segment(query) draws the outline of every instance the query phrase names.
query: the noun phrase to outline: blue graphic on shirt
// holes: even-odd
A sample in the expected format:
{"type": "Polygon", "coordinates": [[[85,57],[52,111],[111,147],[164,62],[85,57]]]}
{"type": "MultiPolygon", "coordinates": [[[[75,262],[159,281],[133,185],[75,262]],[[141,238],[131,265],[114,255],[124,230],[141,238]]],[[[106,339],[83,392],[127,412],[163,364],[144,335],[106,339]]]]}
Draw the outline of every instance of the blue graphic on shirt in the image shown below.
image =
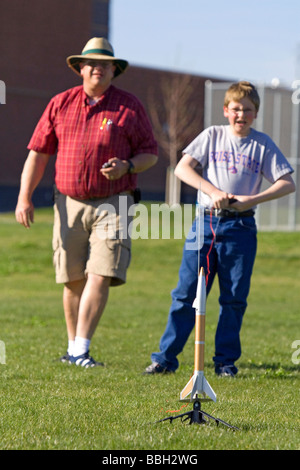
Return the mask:
{"type": "Polygon", "coordinates": [[[236,174],[238,171],[236,167],[234,166],[232,166],[228,168],[228,171],[233,174],[236,174]]]}

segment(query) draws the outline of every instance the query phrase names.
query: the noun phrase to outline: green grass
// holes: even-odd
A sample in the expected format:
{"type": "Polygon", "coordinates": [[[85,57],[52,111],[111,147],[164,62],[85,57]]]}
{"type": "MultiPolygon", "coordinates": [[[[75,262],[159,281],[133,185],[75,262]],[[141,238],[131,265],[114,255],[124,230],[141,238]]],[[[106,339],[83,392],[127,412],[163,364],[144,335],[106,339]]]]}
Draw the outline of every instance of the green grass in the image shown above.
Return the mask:
{"type": "MultiPolygon", "coordinates": [[[[221,449],[236,450],[275,449],[288,450],[299,449],[299,365],[292,362],[292,342],[299,340],[300,258],[300,233],[259,233],[259,245],[249,300],[242,331],[243,354],[238,364],[240,373],[233,379],[215,377],[212,363],[214,336],[218,315],[218,286],[216,282],[207,302],[206,331],[205,374],[217,395],[217,403],[203,403],[203,409],[208,413],[238,427],[238,432],[212,422],[206,426],[191,426],[180,421],[156,423],[183,406],[178,397],[193,371],[194,338],[192,334],[180,358],[180,367],[176,374],[156,377],[143,376],[142,371],[150,362],[150,352],[157,350],[159,340],[165,326],[170,303],[170,290],[176,286],[183,240],[134,240],[133,256],[126,286],[111,289],[109,303],[92,342],[92,355],[106,363],[106,368],[86,370],[61,364],[55,360],[66,351],[67,344],[62,305],[62,286],[55,285],[51,248],[52,226],[52,210],[36,210],[36,222],[29,231],[15,223],[13,214],[0,214],[1,235],[0,256],[0,338],[6,346],[6,364],[0,364],[0,449],[20,449],[184,450],[221,449]]],[[[180,412],[192,409],[190,404],[180,412]]]]}

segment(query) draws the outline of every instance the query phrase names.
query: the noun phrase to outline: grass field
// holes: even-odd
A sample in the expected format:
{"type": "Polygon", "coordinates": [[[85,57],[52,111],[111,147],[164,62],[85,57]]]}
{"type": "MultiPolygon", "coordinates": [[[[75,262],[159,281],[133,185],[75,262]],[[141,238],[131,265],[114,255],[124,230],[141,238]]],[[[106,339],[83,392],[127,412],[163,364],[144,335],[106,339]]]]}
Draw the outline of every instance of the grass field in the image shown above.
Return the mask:
{"type": "MultiPolygon", "coordinates": [[[[170,303],[170,290],[176,286],[183,240],[134,240],[133,256],[126,286],[111,289],[109,303],[92,342],[91,354],[97,359],[105,362],[107,367],[87,370],[59,363],[55,360],[66,351],[67,344],[62,305],[62,286],[55,285],[51,251],[52,209],[36,210],[36,222],[29,231],[15,223],[14,214],[0,214],[1,238],[0,253],[0,339],[5,345],[5,364],[0,364],[0,449],[62,450],[66,449],[105,450],[300,450],[299,377],[300,341],[299,316],[300,286],[300,233],[259,233],[259,244],[248,307],[242,330],[243,354],[238,364],[240,373],[233,379],[215,377],[212,363],[214,336],[218,315],[218,286],[216,282],[207,302],[206,330],[205,375],[217,395],[217,402],[203,404],[203,410],[239,428],[237,432],[212,422],[204,426],[190,426],[179,419],[172,422],[156,422],[180,409],[179,394],[193,372],[194,338],[192,334],[180,358],[180,367],[176,374],[151,377],[141,374],[150,361],[150,353],[156,350],[165,325],[170,303]]],[[[192,409],[190,404],[180,412],[192,409]]]]}

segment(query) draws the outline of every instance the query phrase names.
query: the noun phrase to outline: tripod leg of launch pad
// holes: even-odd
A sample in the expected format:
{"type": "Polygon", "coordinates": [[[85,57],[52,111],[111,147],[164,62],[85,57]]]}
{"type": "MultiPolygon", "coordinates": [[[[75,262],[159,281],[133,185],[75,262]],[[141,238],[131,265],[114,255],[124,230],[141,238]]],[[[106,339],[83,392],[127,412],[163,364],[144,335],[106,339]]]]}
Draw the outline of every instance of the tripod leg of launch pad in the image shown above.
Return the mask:
{"type": "Polygon", "coordinates": [[[159,422],[165,421],[169,420],[172,424],[172,421],[178,418],[181,418],[182,422],[189,420],[189,424],[206,424],[207,421],[204,416],[215,421],[218,426],[220,422],[221,423],[228,427],[232,429],[238,430],[238,428],[229,424],[222,420],[214,417],[205,412],[201,410],[201,403],[199,400],[195,400],[193,404],[193,410],[176,416],[170,416],[158,421],[159,422]]]}

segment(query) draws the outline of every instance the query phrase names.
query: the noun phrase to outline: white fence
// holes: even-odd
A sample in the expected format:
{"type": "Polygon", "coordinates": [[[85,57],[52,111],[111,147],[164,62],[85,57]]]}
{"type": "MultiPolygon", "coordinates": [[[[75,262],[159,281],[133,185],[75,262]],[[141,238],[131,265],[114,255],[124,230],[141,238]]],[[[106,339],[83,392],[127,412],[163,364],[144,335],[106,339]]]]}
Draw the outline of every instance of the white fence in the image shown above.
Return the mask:
{"type": "Polygon", "coordinates": [[[4,82],[5,81],[0,80],[0,104],[6,104],[6,86],[4,82]]]}
{"type": "MultiPolygon", "coordinates": [[[[255,84],[258,90],[261,101],[260,109],[257,118],[253,127],[258,130],[267,134],[271,137],[281,150],[289,161],[294,170],[293,177],[298,189],[300,175],[299,171],[300,159],[300,115],[299,92],[292,89],[284,88],[273,88],[263,85],[255,84]]],[[[300,197],[297,191],[290,195],[258,206],[256,217],[258,228],[262,230],[286,230],[291,231],[300,230],[300,197]]],[[[217,125],[229,123],[223,115],[223,104],[225,91],[230,85],[230,83],[214,83],[208,80],[205,85],[205,103],[204,120],[205,128],[211,125],[217,125]]],[[[266,188],[268,183],[264,182],[262,189],[266,188]]]]}

